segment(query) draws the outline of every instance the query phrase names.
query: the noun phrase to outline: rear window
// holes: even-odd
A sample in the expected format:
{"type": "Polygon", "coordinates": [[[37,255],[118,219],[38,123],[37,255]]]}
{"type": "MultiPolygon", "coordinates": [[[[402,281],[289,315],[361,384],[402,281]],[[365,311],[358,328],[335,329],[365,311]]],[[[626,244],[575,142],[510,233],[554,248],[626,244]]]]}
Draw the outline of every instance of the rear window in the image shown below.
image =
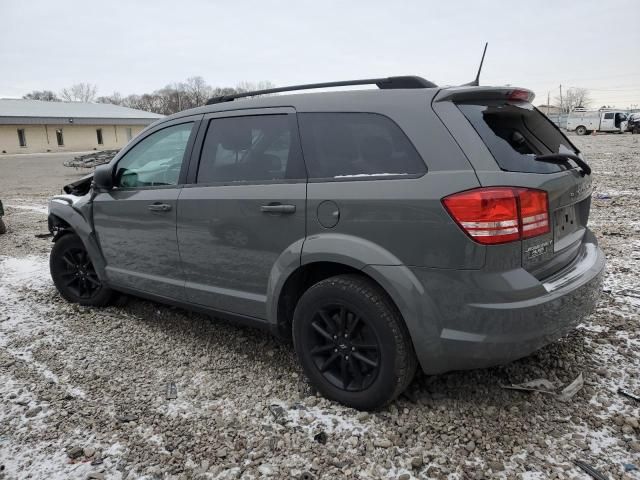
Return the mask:
{"type": "Polygon", "coordinates": [[[383,115],[368,113],[345,113],[302,113],[298,115],[304,155],[310,178],[321,179],[357,179],[394,177],[410,175],[423,175],[426,171],[425,164],[403,131],[391,120],[383,115]]]}
{"type": "Polygon", "coordinates": [[[515,104],[500,102],[485,102],[481,103],[471,103],[457,104],[458,107],[484,141],[502,170],[516,172],[541,173],[553,173],[565,170],[572,167],[563,164],[558,164],[536,161],[535,156],[556,153],[577,153],[576,149],[549,119],[529,104],[515,104]]]}

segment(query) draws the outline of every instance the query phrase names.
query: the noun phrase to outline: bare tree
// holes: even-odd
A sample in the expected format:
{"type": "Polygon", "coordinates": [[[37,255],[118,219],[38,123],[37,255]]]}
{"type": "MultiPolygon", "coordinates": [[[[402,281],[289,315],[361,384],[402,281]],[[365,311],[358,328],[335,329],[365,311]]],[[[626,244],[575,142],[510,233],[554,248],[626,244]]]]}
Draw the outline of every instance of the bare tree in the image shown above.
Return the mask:
{"type": "Polygon", "coordinates": [[[554,98],[557,105],[561,105],[563,113],[568,113],[576,108],[581,107],[587,108],[591,103],[590,92],[584,88],[570,88],[562,95],[562,102],[559,95],[554,98]]]}
{"type": "MultiPolygon", "coordinates": [[[[184,110],[204,105],[209,98],[237,93],[273,88],[275,86],[271,81],[248,82],[240,82],[235,88],[229,87],[211,87],[200,75],[187,78],[186,82],[179,82],[167,85],[163,88],[152,92],[139,95],[135,94],[124,96],[116,91],[111,95],[96,97],[97,89],[96,85],[85,83],[76,84],[61,91],[60,96],[67,101],[93,102],[106,103],[168,115],[184,110]]],[[[52,100],[59,100],[53,92],[47,91],[34,91],[24,96],[24,98],[34,98],[52,100]]]]}
{"type": "Polygon", "coordinates": [[[41,91],[35,90],[31,92],[24,95],[23,99],[39,100],[46,101],[53,101],[55,102],[60,100],[54,92],[49,90],[43,90],[41,91]]]}
{"type": "Polygon", "coordinates": [[[188,95],[191,108],[194,107],[205,105],[206,101],[212,96],[212,89],[201,76],[195,76],[187,79],[184,85],[185,85],[186,94],[188,95]]]}
{"type": "Polygon", "coordinates": [[[112,95],[108,96],[102,96],[97,98],[96,101],[98,103],[104,103],[117,105],[121,105],[125,102],[125,98],[118,92],[114,92],[112,95]]]}
{"type": "Polygon", "coordinates": [[[95,99],[97,91],[97,86],[93,84],[87,83],[82,82],[74,85],[68,88],[63,89],[60,93],[61,99],[68,101],[87,102],[91,102],[95,99]]]}
{"type": "Polygon", "coordinates": [[[239,93],[249,92],[259,90],[263,90],[273,88],[276,86],[272,82],[264,80],[265,81],[253,82],[243,81],[238,83],[235,90],[239,93]]]}

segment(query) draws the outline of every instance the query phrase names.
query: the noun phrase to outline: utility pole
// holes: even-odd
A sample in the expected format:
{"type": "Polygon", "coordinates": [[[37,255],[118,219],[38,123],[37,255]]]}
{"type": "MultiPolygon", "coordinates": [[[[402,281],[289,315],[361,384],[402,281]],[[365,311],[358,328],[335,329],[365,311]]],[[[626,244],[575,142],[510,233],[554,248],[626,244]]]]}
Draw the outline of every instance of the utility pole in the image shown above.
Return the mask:
{"type": "Polygon", "coordinates": [[[549,109],[550,97],[550,93],[548,90],[547,101],[547,116],[549,116],[549,109]]]}
{"type": "Polygon", "coordinates": [[[560,96],[561,108],[561,112],[564,113],[563,103],[562,92],[562,87],[561,83],[559,87],[560,89],[560,96]]]}

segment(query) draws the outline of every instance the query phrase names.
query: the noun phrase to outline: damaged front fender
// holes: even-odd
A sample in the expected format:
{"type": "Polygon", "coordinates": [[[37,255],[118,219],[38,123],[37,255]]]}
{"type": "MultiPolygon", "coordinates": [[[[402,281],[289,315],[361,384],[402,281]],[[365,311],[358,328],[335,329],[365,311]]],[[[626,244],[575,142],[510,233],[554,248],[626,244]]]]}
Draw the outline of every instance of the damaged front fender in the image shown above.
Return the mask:
{"type": "Polygon", "coordinates": [[[54,234],[54,242],[63,235],[69,233],[73,233],[77,235],[83,243],[88,253],[97,274],[101,281],[106,282],[105,267],[105,262],[93,229],[91,196],[88,194],[81,196],[67,194],[54,196],[49,200],[48,211],[49,211],[48,222],[50,232],[54,234]]]}

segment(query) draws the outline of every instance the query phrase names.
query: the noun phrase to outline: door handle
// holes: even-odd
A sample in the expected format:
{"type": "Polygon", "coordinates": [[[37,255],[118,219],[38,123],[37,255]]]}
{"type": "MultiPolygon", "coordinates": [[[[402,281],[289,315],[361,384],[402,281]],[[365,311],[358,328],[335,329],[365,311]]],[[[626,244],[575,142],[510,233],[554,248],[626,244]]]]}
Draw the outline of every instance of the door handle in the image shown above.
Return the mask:
{"type": "Polygon", "coordinates": [[[158,212],[166,212],[170,211],[172,207],[168,204],[155,203],[153,204],[148,205],[148,210],[158,212]]]}
{"type": "Polygon", "coordinates": [[[284,204],[269,204],[267,205],[262,205],[260,208],[262,212],[267,213],[273,213],[290,214],[295,213],[296,209],[296,205],[284,204]]]}

